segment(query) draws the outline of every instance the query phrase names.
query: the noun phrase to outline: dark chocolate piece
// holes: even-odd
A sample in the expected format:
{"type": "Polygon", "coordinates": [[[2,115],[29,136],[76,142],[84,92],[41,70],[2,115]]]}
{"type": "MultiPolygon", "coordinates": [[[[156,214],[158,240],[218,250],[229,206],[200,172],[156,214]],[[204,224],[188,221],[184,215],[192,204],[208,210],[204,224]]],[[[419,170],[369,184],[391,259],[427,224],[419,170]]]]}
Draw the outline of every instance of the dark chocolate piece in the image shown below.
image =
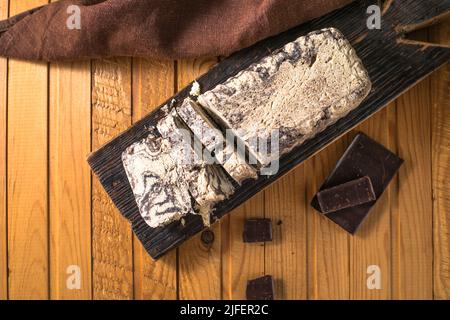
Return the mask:
{"type": "Polygon", "coordinates": [[[262,277],[252,280],[247,281],[246,296],[248,300],[274,300],[274,283],[273,279],[271,275],[267,275],[262,277]]]}
{"type": "Polygon", "coordinates": [[[322,213],[326,214],[332,212],[347,208],[352,207],[376,200],[376,198],[371,181],[369,176],[364,176],[364,177],[356,179],[340,185],[318,192],[317,197],[322,213]]]}
{"type": "MultiPolygon", "coordinates": [[[[380,144],[359,132],[337,164],[330,175],[321,187],[319,191],[327,189],[364,176],[369,176],[376,196],[377,200],[356,206],[336,211],[325,215],[327,217],[351,234],[354,234],[376,202],[380,197],[404,161],[380,144]]],[[[316,195],[312,200],[311,205],[320,212],[322,212],[316,195]]]]}
{"type": "Polygon", "coordinates": [[[270,219],[247,219],[244,224],[243,241],[246,243],[263,242],[268,241],[272,241],[272,224],[270,219]]]}

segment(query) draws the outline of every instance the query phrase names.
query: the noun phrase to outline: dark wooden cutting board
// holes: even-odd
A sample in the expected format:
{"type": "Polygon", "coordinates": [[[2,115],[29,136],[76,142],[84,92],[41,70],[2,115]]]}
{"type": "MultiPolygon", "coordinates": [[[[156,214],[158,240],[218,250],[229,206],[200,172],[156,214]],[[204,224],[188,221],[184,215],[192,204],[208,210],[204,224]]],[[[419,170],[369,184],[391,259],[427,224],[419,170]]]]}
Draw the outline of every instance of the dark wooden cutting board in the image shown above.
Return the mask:
{"type": "MultiPolygon", "coordinates": [[[[368,15],[366,11],[369,6],[380,1],[366,0],[356,2],[344,8],[302,25],[276,36],[262,41],[249,48],[240,51],[218,64],[206,74],[197,80],[200,84],[203,92],[212,88],[273,51],[311,31],[328,27],[334,27],[340,30],[351,42],[368,71],[373,84],[372,92],[360,106],[336,123],[281,158],[279,172],[272,176],[262,176],[255,181],[248,181],[238,188],[233,196],[216,207],[215,216],[220,218],[287,173],[305,160],[379,110],[450,59],[450,48],[441,46],[405,40],[403,33],[431,24],[449,16],[450,12],[450,0],[399,0],[385,1],[382,16],[382,30],[369,30],[366,25],[368,15]]],[[[121,161],[121,154],[130,145],[146,137],[148,133],[147,128],[156,124],[164,113],[158,108],[119,136],[89,156],[88,161],[92,169],[111,198],[122,214],[131,222],[133,230],[151,256],[155,260],[171,249],[176,247],[204,228],[200,216],[189,216],[185,218],[185,225],[175,222],[157,229],[150,228],[141,217],[121,161]]],[[[189,94],[189,86],[168,100],[176,99],[175,106],[189,94]]]]}

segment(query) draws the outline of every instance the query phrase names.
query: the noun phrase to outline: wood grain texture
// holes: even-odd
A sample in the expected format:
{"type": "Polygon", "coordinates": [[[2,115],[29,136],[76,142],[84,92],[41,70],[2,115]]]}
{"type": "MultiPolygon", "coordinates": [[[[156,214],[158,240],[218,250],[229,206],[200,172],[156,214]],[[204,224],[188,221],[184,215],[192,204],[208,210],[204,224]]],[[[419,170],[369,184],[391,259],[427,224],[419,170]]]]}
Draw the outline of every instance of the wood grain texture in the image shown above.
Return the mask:
{"type": "MultiPolygon", "coordinates": [[[[351,299],[389,299],[391,295],[391,254],[390,193],[390,187],[388,187],[383,194],[380,199],[371,210],[368,216],[354,236],[350,238],[350,295],[351,299]],[[381,279],[381,289],[374,288],[370,289],[367,284],[367,280],[374,272],[367,268],[371,266],[379,267],[381,279]]],[[[390,145],[390,140],[393,135],[389,130],[389,126],[388,109],[383,109],[359,126],[352,132],[351,137],[357,132],[363,132],[373,139],[387,147],[390,145]]],[[[395,108],[395,103],[391,103],[387,108],[395,108]]]]}
{"type": "MultiPolygon", "coordinates": [[[[398,252],[398,241],[399,233],[397,228],[398,224],[397,223],[400,211],[399,210],[399,201],[400,173],[398,172],[396,176],[392,179],[388,188],[389,192],[390,218],[391,236],[390,243],[391,241],[390,253],[389,253],[391,261],[390,270],[390,299],[395,299],[394,296],[397,291],[396,287],[397,271],[396,267],[398,264],[398,256],[396,255],[398,252]]],[[[398,114],[397,109],[397,98],[387,109],[388,125],[388,129],[392,136],[389,140],[389,145],[385,146],[397,155],[399,155],[399,147],[400,141],[398,140],[397,117],[398,114]]]]}
{"type": "MultiPolygon", "coordinates": [[[[0,300],[4,300],[7,299],[8,293],[8,281],[7,268],[8,264],[7,259],[7,204],[6,200],[7,196],[6,189],[6,170],[7,172],[6,161],[7,119],[7,59],[3,58],[0,58],[0,300]]],[[[8,0],[0,0],[0,20],[8,17],[8,0]]]]}
{"type": "MultiPolygon", "coordinates": [[[[350,295],[349,286],[349,235],[342,229],[331,221],[323,216],[308,205],[307,208],[307,217],[308,237],[307,241],[308,281],[308,299],[349,299],[350,295]]],[[[335,142],[312,158],[305,162],[306,182],[306,190],[308,202],[309,203],[335,165],[337,161],[342,155],[349,143],[348,135],[335,142]]]]}
{"type": "MultiPolygon", "coordinates": [[[[145,59],[138,58],[133,60],[133,122],[137,121],[161,104],[173,94],[175,89],[175,65],[174,61],[145,59]]],[[[177,253],[174,251],[163,257],[160,261],[156,262],[151,259],[137,238],[134,238],[134,265],[135,299],[177,299],[177,253]]]]}
{"type": "Polygon", "coordinates": [[[246,219],[255,218],[264,218],[264,192],[260,192],[247,202],[236,209],[227,217],[221,221],[222,247],[222,279],[223,299],[230,300],[239,300],[246,299],[246,286],[248,280],[257,278],[263,276],[265,272],[265,246],[261,243],[243,243],[243,235],[244,223],[246,219]]]}
{"type": "Polygon", "coordinates": [[[306,208],[309,204],[306,197],[305,176],[305,167],[302,165],[282,178],[264,191],[265,197],[265,217],[271,219],[273,224],[273,242],[266,242],[265,251],[265,273],[273,276],[275,280],[276,299],[306,299],[307,295],[307,235],[306,208]]]}
{"type": "MultiPolygon", "coordinates": [[[[447,64],[431,76],[432,131],[432,177],[433,199],[433,218],[434,272],[434,298],[450,300],[450,187],[448,183],[450,175],[450,63],[447,64]]],[[[430,40],[437,43],[450,44],[450,22],[432,28],[430,34],[430,40]]]]}
{"type": "MultiPolygon", "coordinates": [[[[92,241],[93,269],[93,299],[133,299],[133,256],[132,233],[130,229],[130,225],[119,213],[97,179],[93,179],[92,189],[92,223],[93,237],[92,241]]],[[[131,125],[131,59],[106,59],[93,61],[92,68],[92,145],[94,149],[110,140],[131,125]]]]}
{"type": "Polygon", "coordinates": [[[393,238],[394,252],[393,270],[394,274],[393,285],[393,299],[429,299],[433,298],[432,261],[433,256],[432,233],[432,205],[431,182],[431,126],[431,113],[429,79],[426,79],[412,89],[397,100],[397,135],[399,143],[398,148],[398,155],[406,161],[399,171],[399,191],[398,210],[393,218],[394,228],[393,238]]]}
{"type": "MultiPolygon", "coordinates": [[[[9,297],[13,299],[45,299],[49,298],[48,285],[49,280],[48,251],[48,175],[47,167],[48,155],[48,68],[46,63],[38,63],[10,60],[8,78],[8,192],[8,207],[9,297]]],[[[10,3],[10,16],[46,3],[46,1],[36,0],[21,1],[17,0],[10,3]]]]}
{"type": "MultiPolygon", "coordinates": [[[[201,234],[197,234],[192,240],[182,245],[179,249],[179,299],[218,299],[222,298],[221,281],[221,226],[219,221],[210,228],[214,235],[214,242],[210,245],[205,245],[201,240],[201,234]]],[[[185,87],[192,81],[207,71],[217,62],[217,58],[203,58],[205,59],[187,60],[182,60],[177,62],[177,85],[178,89],[185,87]]]]}
{"type": "Polygon", "coordinates": [[[90,152],[91,140],[90,134],[91,128],[91,78],[90,61],[80,62],[51,64],[50,69],[50,94],[49,145],[50,157],[49,161],[50,187],[50,280],[51,299],[91,299],[91,186],[91,177],[89,168],[85,163],[85,157],[90,152]],[[66,282],[69,276],[67,272],[68,266],[76,266],[80,268],[81,289],[69,289],[66,282]]]}

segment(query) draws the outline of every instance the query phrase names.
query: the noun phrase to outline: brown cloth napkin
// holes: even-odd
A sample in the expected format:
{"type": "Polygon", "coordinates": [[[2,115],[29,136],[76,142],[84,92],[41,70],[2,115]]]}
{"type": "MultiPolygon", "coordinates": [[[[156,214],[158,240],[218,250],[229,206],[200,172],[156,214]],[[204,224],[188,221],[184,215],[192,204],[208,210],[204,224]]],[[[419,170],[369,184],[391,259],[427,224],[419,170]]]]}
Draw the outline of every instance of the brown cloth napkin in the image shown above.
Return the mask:
{"type": "Polygon", "coordinates": [[[171,59],[226,55],[252,44],[262,39],[279,33],[304,22],[320,16],[349,3],[354,0],[103,0],[62,0],[29,11],[0,22],[0,55],[24,59],[53,61],[114,56],[140,56],[171,59]],[[79,26],[76,22],[79,7],[79,26]]]}

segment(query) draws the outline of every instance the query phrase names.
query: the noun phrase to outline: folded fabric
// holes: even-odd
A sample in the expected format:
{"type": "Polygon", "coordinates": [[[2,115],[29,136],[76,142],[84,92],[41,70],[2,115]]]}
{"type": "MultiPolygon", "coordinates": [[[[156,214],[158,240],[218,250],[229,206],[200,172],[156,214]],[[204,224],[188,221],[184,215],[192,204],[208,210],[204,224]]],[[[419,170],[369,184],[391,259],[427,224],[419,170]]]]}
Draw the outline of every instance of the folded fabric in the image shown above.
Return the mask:
{"type": "Polygon", "coordinates": [[[114,56],[140,56],[171,59],[226,55],[252,44],[264,38],[277,34],[301,23],[320,16],[354,1],[352,0],[164,0],[62,0],[23,13],[4,21],[0,21],[0,55],[24,59],[53,61],[114,56]]]}

